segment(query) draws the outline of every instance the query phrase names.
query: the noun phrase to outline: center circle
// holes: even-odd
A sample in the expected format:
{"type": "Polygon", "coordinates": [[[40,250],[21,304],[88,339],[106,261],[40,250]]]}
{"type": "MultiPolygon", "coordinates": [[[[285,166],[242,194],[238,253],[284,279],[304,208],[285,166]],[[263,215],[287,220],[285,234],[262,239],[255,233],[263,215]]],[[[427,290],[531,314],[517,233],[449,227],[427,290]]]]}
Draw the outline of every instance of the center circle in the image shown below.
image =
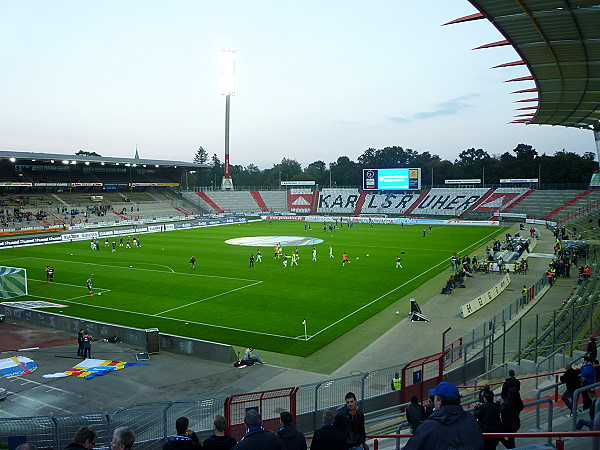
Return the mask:
{"type": "Polygon", "coordinates": [[[323,239],[298,236],[253,236],[251,237],[244,237],[229,239],[224,242],[231,245],[251,246],[254,247],[274,246],[280,244],[283,246],[299,246],[314,245],[322,243],[323,239]]]}

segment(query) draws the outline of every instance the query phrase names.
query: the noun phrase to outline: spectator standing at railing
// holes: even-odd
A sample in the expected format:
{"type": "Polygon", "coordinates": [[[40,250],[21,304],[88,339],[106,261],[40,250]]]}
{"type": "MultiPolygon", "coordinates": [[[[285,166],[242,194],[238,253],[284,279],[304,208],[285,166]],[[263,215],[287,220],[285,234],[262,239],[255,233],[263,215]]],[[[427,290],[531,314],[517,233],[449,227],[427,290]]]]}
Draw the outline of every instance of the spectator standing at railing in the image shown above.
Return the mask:
{"type": "Polygon", "coordinates": [[[65,448],[65,450],[86,449],[92,449],[94,445],[97,434],[94,428],[89,427],[86,425],[84,425],[79,428],[74,437],[72,442],[65,448]]]}
{"type": "Polygon", "coordinates": [[[597,359],[597,355],[598,353],[597,348],[596,341],[595,337],[591,336],[588,343],[586,350],[587,353],[590,358],[590,361],[593,361],[597,359]]]}
{"type": "Polygon", "coordinates": [[[345,436],[347,448],[352,450],[363,449],[366,441],[366,435],[364,419],[364,414],[358,408],[356,396],[353,392],[348,392],[345,397],[345,404],[336,410],[334,423],[337,430],[345,436]]]}
{"type": "MultiPolygon", "coordinates": [[[[516,433],[519,430],[521,425],[520,420],[520,412],[524,409],[524,405],[519,393],[513,386],[508,389],[508,398],[502,402],[501,411],[501,418],[504,432],[516,433]]],[[[516,448],[514,437],[508,437],[506,438],[500,438],[500,442],[508,449],[516,448]]]]}
{"type": "Polygon", "coordinates": [[[592,431],[593,427],[593,423],[595,415],[595,407],[596,401],[598,397],[595,389],[589,390],[589,395],[592,402],[589,409],[589,413],[590,419],[579,419],[576,424],[576,430],[579,431],[585,426],[589,427],[592,431]]]}
{"type": "Polygon", "coordinates": [[[505,381],[502,387],[501,394],[501,398],[504,400],[508,399],[508,389],[512,387],[516,388],[516,392],[520,392],[520,382],[515,376],[515,371],[511,369],[509,372],[509,377],[505,381]]]}
{"type": "Polygon", "coordinates": [[[179,449],[184,450],[190,450],[201,449],[202,447],[199,442],[199,438],[193,430],[189,428],[189,419],[186,417],[179,417],[176,421],[175,426],[177,434],[173,436],[171,436],[163,446],[163,450],[175,450],[179,449]]]}
{"type": "Polygon", "coordinates": [[[409,423],[411,428],[411,432],[414,433],[417,429],[423,422],[425,419],[425,408],[419,404],[418,398],[416,396],[412,396],[410,402],[406,410],[406,418],[409,423]]]}
{"type": "MultiPolygon", "coordinates": [[[[580,376],[582,388],[588,386],[595,382],[595,371],[590,359],[588,355],[584,355],[583,358],[584,363],[581,367],[581,372],[580,376]]],[[[590,408],[591,404],[591,400],[588,394],[589,391],[582,392],[583,408],[585,410],[590,408]]]]}
{"type": "Polygon", "coordinates": [[[325,410],[323,414],[323,425],[321,429],[315,431],[310,448],[312,450],[346,450],[347,447],[344,435],[338,432],[334,425],[334,415],[332,410],[325,410]]]}
{"type": "Polygon", "coordinates": [[[225,418],[220,415],[216,415],[213,424],[214,434],[203,441],[203,448],[206,450],[230,450],[237,444],[236,440],[232,437],[225,434],[225,431],[227,423],[225,418]]]}
{"type": "Polygon", "coordinates": [[[280,422],[281,426],[277,433],[283,442],[285,450],[306,450],[307,446],[306,439],[303,433],[293,425],[293,417],[291,413],[287,411],[282,411],[280,414],[280,422]]]}
{"type": "MultiPolygon", "coordinates": [[[[486,391],[483,396],[485,401],[476,405],[474,411],[474,415],[478,423],[482,433],[495,433],[502,432],[502,427],[500,405],[494,402],[494,395],[492,391],[486,391]]],[[[499,438],[484,438],[483,450],[495,450],[499,442],[499,438]]]]}
{"type": "Polygon", "coordinates": [[[571,400],[575,391],[581,387],[581,383],[578,372],[572,368],[571,364],[567,363],[565,368],[567,368],[561,377],[560,376],[560,381],[566,385],[566,389],[562,396],[562,399],[569,411],[568,417],[572,417],[572,410],[573,406],[571,400]]]}
{"type": "Polygon", "coordinates": [[[128,427],[120,427],[114,430],[111,445],[111,450],[128,450],[132,448],[135,441],[135,435],[132,430],[128,427]]]}
{"type": "Polygon", "coordinates": [[[261,417],[257,410],[251,409],[245,413],[244,423],[247,428],[247,432],[240,442],[233,448],[237,450],[284,450],[283,443],[277,434],[268,431],[263,428],[261,417]]]}
{"type": "Polygon", "coordinates": [[[435,411],[422,424],[402,449],[409,450],[445,450],[449,449],[478,450],[483,448],[483,436],[474,416],[464,411],[460,404],[460,395],[456,386],[448,382],[442,382],[434,389],[430,390],[430,395],[435,395],[435,411]]]}

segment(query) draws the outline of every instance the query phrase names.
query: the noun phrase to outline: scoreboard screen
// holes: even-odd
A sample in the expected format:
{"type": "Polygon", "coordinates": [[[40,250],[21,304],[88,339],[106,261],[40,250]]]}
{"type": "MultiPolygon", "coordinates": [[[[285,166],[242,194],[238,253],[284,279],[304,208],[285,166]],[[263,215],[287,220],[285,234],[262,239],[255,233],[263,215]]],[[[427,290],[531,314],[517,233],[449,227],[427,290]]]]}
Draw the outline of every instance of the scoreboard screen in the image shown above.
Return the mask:
{"type": "Polygon", "coordinates": [[[421,188],[420,169],[416,168],[394,168],[392,169],[363,169],[363,190],[418,190],[421,188]]]}

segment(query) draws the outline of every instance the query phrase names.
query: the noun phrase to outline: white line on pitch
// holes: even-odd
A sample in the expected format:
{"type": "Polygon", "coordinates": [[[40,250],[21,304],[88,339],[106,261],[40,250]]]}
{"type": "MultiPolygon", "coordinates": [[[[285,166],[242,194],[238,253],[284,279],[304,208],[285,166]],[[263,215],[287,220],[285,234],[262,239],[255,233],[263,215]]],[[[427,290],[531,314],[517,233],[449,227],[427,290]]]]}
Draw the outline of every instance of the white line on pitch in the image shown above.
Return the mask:
{"type": "MultiPolygon", "coordinates": [[[[162,317],[151,314],[131,311],[85,303],[68,300],[61,300],[61,301],[78,305],[107,310],[125,313],[128,314],[138,315],[166,320],[169,320],[198,325],[228,330],[236,331],[253,334],[296,340],[296,337],[285,336],[277,334],[262,332],[231,327],[194,321],[187,319],[182,319],[167,317],[162,317]]],[[[40,299],[45,297],[36,297],[40,299]]],[[[58,301],[55,299],[48,299],[53,300],[58,301]]]]}
{"type": "MultiPolygon", "coordinates": [[[[89,265],[96,266],[113,268],[117,269],[136,270],[147,271],[161,273],[167,273],[164,271],[152,269],[148,269],[122,266],[116,266],[104,264],[75,261],[79,265],[89,265]]],[[[238,281],[257,282],[261,280],[256,280],[240,278],[228,277],[212,275],[208,275],[197,273],[175,272],[173,274],[188,276],[194,276],[203,277],[214,278],[238,281]]],[[[69,261],[57,259],[51,259],[35,257],[24,257],[19,259],[31,259],[49,261],[56,261],[68,263],[74,263],[74,261],[69,261]]]]}
{"type": "Polygon", "coordinates": [[[236,291],[254,286],[263,282],[261,281],[255,283],[237,288],[217,294],[203,299],[199,300],[183,305],[163,311],[155,314],[156,316],[179,309],[199,303],[231,293],[236,291]]]}
{"type": "MultiPolygon", "coordinates": [[[[68,414],[76,414],[73,412],[41,401],[34,398],[25,396],[15,392],[14,393],[13,391],[12,396],[20,397],[22,399],[27,401],[27,400],[32,402],[37,403],[43,406],[59,410],[68,414]]],[[[22,400],[19,404],[24,405],[23,401],[22,400]]]]}
{"type": "MultiPolygon", "coordinates": [[[[392,293],[421,277],[427,273],[442,265],[448,264],[446,260],[444,260],[439,263],[424,271],[418,275],[409,280],[386,293],[382,295],[345,316],[310,336],[309,340],[314,337],[343,321],[352,316],[358,312],[368,307],[377,302],[388,295],[392,293]]],[[[460,251],[460,253],[475,246],[488,239],[494,232],[481,239],[475,243],[471,245],[460,251]]]]}

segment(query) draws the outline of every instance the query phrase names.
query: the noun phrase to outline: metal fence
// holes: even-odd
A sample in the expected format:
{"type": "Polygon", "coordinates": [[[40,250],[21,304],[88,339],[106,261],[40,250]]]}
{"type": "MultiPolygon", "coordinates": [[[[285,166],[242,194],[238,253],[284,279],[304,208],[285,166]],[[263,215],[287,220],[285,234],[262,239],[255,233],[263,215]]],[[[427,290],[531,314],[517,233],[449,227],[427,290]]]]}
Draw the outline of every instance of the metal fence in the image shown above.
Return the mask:
{"type": "MultiPolygon", "coordinates": [[[[136,434],[136,449],[155,448],[174,432],[174,423],[179,416],[187,416],[190,420],[190,425],[200,436],[211,435],[214,416],[224,414],[225,396],[191,402],[172,402],[137,404],[118,411],[92,414],[6,419],[0,419],[0,447],[11,436],[23,436],[40,448],[63,448],[70,442],[79,426],[85,424],[95,427],[98,432],[97,448],[108,448],[113,430],[120,426],[129,426],[136,434]]],[[[542,358],[541,352],[526,352],[527,341],[536,339],[548,328],[553,326],[551,318],[558,313],[528,317],[517,317],[526,305],[521,295],[505,309],[463,338],[462,346],[455,347],[453,351],[462,351],[462,358],[451,364],[448,368],[457,375],[452,377],[453,381],[467,383],[470,364],[479,363],[482,357],[488,361],[477,374],[492,368],[486,375],[493,378],[506,370],[506,365],[496,366],[510,360],[520,364],[526,355],[533,364],[538,363],[535,371],[548,364],[552,369],[554,362],[548,362],[550,358],[562,358],[559,354],[563,344],[554,341],[546,357],[542,358]]],[[[361,403],[361,409],[366,413],[397,405],[400,401],[399,391],[392,391],[391,382],[397,372],[401,372],[406,362],[394,366],[327,381],[299,386],[296,407],[299,428],[306,432],[313,432],[320,423],[322,410],[340,407],[347,392],[354,392],[361,403]]],[[[586,330],[595,327],[599,317],[591,313],[590,319],[579,325],[586,330]]],[[[546,287],[546,281],[543,277],[534,286],[536,296],[546,287]]],[[[600,310],[600,301],[593,304],[600,310]]]]}

